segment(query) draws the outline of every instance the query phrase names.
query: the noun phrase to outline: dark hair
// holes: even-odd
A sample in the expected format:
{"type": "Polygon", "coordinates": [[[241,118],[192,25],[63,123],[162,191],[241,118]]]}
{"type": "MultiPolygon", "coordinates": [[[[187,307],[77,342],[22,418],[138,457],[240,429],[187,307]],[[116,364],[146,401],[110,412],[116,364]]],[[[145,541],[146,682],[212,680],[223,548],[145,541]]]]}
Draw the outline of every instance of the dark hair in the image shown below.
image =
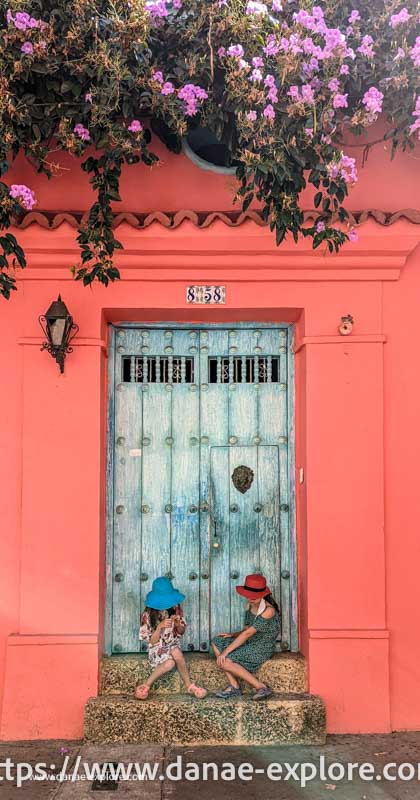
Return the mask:
{"type": "MultiPolygon", "coordinates": [[[[145,611],[148,612],[150,620],[151,627],[155,630],[159,622],[163,619],[162,615],[162,611],[150,607],[146,607],[145,611]]],[[[177,608],[175,606],[165,609],[168,613],[169,618],[177,613],[177,608]]]]}
{"type": "Polygon", "coordinates": [[[268,604],[272,606],[277,612],[278,613],[280,613],[280,611],[279,607],[271,593],[264,598],[268,604]]]}

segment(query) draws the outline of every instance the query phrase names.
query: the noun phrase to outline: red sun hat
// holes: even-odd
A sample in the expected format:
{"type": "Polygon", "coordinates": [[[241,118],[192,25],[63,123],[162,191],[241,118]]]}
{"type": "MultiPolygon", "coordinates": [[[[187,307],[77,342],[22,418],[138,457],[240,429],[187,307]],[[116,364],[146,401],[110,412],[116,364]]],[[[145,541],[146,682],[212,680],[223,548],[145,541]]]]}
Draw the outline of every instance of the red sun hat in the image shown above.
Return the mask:
{"type": "Polygon", "coordinates": [[[235,587],[238,593],[250,600],[258,600],[272,593],[267,585],[265,577],[258,573],[246,576],[244,585],[235,587]]]}

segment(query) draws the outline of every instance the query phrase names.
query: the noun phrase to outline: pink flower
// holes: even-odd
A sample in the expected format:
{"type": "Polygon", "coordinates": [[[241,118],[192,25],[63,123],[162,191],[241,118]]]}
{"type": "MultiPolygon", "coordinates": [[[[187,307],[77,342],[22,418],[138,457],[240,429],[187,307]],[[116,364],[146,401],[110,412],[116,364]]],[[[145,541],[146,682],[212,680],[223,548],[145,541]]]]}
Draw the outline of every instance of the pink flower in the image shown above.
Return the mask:
{"type": "Polygon", "coordinates": [[[414,45],[410,51],[410,57],[413,62],[415,66],[420,66],[420,36],[417,36],[416,41],[414,45]]]}
{"type": "Polygon", "coordinates": [[[88,129],[84,127],[81,123],[79,123],[74,126],[73,130],[76,135],[77,136],[83,141],[90,141],[90,134],[88,129]]]}
{"type": "Polygon", "coordinates": [[[292,99],[293,100],[299,100],[300,98],[299,91],[299,87],[296,85],[291,85],[290,88],[287,93],[292,99]]]}
{"type": "Polygon", "coordinates": [[[130,124],[129,123],[128,129],[130,132],[137,133],[143,130],[143,127],[141,123],[138,119],[133,119],[130,124]]]}
{"type": "Polygon", "coordinates": [[[276,41],[275,35],[271,34],[267,38],[267,42],[265,47],[263,49],[264,54],[268,57],[272,55],[276,55],[279,52],[280,48],[276,41]]]}
{"type": "Polygon", "coordinates": [[[348,75],[349,73],[349,66],[346,64],[342,64],[340,68],[340,74],[343,75],[348,75]]]}
{"type": "Polygon", "coordinates": [[[169,95],[173,93],[174,93],[175,90],[173,84],[170,82],[165,82],[162,87],[161,92],[161,94],[165,95],[169,95]]]}
{"type": "Polygon", "coordinates": [[[252,59],[252,65],[255,67],[259,68],[264,66],[264,62],[262,58],[260,57],[255,57],[253,58],[252,59]]]}
{"type": "Polygon", "coordinates": [[[357,48],[358,52],[368,57],[373,57],[374,53],[373,48],[373,38],[369,35],[365,35],[362,40],[362,44],[357,48]]]}
{"type": "Polygon", "coordinates": [[[255,0],[248,0],[245,12],[248,15],[252,15],[263,16],[267,14],[268,10],[267,6],[264,3],[258,2],[255,0]]]}
{"type": "Polygon", "coordinates": [[[368,111],[374,114],[380,113],[382,109],[382,105],[384,94],[374,87],[371,87],[364,95],[362,101],[368,111]]]}
{"type": "Polygon", "coordinates": [[[26,55],[32,55],[33,53],[33,46],[31,42],[27,41],[21,46],[21,51],[26,55]]]}
{"type": "Polygon", "coordinates": [[[244,49],[243,49],[242,45],[238,44],[236,45],[232,45],[228,48],[227,53],[228,56],[235,57],[243,57],[244,53],[244,49]]]}
{"type": "Polygon", "coordinates": [[[410,134],[416,133],[414,132],[419,130],[418,137],[420,139],[420,95],[418,95],[416,100],[416,104],[415,109],[412,113],[412,116],[415,116],[416,118],[415,122],[410,126],[409,130],[410,134]]]}
{"type": "Polygon", "coordinates": [[[348,107],[347,99],[348,95],[347,93],[345,94],[336,94],[333,99],[333,107],[336,108],[344,108],[348,107]]]}
{"type": "Polygon", "coordinates": [[[251,74],[250,79],[251,81],[256,82],[260,82],[262,79],[262,73],[260,69],[254,69],[251,74]]]}
{"type": "Polygon", "coordinates": [[[46,25],[40,20],[35,19],[26,12],[17,12],[14,18],[10,9],[8,9],[6,13],[6,20],[8,24],[13,23],[16,29],[20,30],[25,31],[29,28],[41,28],[46,25]]]}
{"type": "Polygon", "coordinates": [[[316,232],[319,233],[325,230],[325,224],[323,221],[319,221],[316,225],[316,232]]]}
{"type": "Polygon", "coordinates": [[[157,71],[153,73],[152,74],[152,79],[159,83],[163,83],[164,81],[163,74],[161,71],[157,71]]]}
{"type": "Polygon", "coordinates": [[[167,0],[146,0],[145,7],[150,14],[152,18],[163,18],[168,16],[169,11],[166,5],[167,0]]]}
{"type": "Polygon", "coordinates": [[[270,104],[269,104],[264,108],[263,113],[264,117],[268,118],[266,119],[274,120],[275,116],[275,111],[272,105],[270,104]]]}
{"type": "Polygon", "coordinates": [[[25,209],[30,211],[36,203],[36,199],[34,193],[30,188],[23,184],[12,184],[9,191],[9,194],[12,198],[17,200],[25,209]]]}
{"type": "Polygon", "coordinates": [[[342,178],[346,184],[352,183],[356,182],[358,178],[357,173],[355,158],[347,156],[342,153],[339,161],[330,162],[327,166],[327,175],[334,180],[337,176],[342,178]]]}
{"type": "Polygon", "coordinates": [[[189,83],[180,88],[177,93],[178,98],[184,101],[184,112],[186,116],[194,116],[198,111],[198,101],[207,99],[209,94],[200,86],[189,83]]]}
{"type": "Polygon", "coordinates": [[[266,86],[267,86],[271,87],[275,85],[275,79],[273,75],[271,74],[267,74],[264,80],[265,87],[266,86]]]}
{"type": "Polygon", "coordinates": [[[308,136],[309,139],[312,139],[314,134],[313,128],[304,128],[304,132],[306,136],[308,136]]]}
{"type": "Polygon", "coordinates": [[[348,23],[349,21],[350,25],[359,20],[360,20],[360,14],[358,10],[353,10],[349,16],[348,19],[348,23]]]}
{"type": "Polygon", "coordinates": [[[302,97],[303,101],[310,104],[314,104],[315,100],[313,90],[311,85],[307,84],[303,84],[301,88],[302,97]]]}
{"type": "Polygon", "coordinates": [[[257,118],[257,112],[254,110],[250,110],[245,115],[248,120],[252,122],[256,120],[257,118]]]}
{"type": "Polygon", "coordinates": [[[404,7],[398,14],[391,15],[390,19],[389,24],[393,29],[399,25],[408,21],[412,17],[408,12],[407,8],[404,7]]]}
{"type": "Polygon", "coordinates": [[[330,80],[328,84],[328,88],[333,92],[337,92],[339,88],[340,84],[339,80],[336,78],[334,78],[330,80]]]}
{"type": "Polygon", "coordinates": [[[92,94],[91,92],[87,92],[84,97],[86,103],[92,103],[92,94]]]}
{"type": "Polygon", "coordinates": [[[217,51],[217,55],[221,58],[225,56],[226,56],[226,48],[222,46],[217,51]]]}
{"type": "Polygon", "coordinates": [[[352,228],[349,233],[348,236],[348,237],[351,242],[355,242],[358,241],[359,236],[355,228],[352,228]]]}

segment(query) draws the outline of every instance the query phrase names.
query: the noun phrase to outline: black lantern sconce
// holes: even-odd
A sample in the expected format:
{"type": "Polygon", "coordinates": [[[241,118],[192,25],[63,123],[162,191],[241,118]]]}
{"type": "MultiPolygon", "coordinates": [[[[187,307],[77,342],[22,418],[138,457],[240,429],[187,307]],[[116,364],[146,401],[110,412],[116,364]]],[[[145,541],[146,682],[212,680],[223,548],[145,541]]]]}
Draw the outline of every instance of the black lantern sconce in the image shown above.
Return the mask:
{"type": "Polygon", "coordinates": [[[39,322],[47,340],[41,347],[41,351],[45,349],[51,354],[60,366],[60,372],[64,373],[64,364],[65,356],[74,350],[69,344],[80,328],[75,323],[60,295],[57,300],[52,302],[46,313],[39,317],[39,322]]]}

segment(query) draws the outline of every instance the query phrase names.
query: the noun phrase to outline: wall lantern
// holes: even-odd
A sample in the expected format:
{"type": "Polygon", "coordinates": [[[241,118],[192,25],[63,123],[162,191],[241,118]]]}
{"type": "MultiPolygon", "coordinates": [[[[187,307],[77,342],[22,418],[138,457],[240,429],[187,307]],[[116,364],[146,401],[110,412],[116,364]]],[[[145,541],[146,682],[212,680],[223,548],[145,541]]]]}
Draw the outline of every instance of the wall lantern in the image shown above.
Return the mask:
{"type": "Polygon", "coordinates": [[[52,302],[46,313],[39,317],[39,322],[44,333],[48,340],[42,344],[41,350],[46,349],[54,358],[60,366],[60,372],[64,373],[64,362],[66,354],[70,353],[74,350],[69,344],[80,328],[75,323],[60,295],[57,300],[52,302]]]}

